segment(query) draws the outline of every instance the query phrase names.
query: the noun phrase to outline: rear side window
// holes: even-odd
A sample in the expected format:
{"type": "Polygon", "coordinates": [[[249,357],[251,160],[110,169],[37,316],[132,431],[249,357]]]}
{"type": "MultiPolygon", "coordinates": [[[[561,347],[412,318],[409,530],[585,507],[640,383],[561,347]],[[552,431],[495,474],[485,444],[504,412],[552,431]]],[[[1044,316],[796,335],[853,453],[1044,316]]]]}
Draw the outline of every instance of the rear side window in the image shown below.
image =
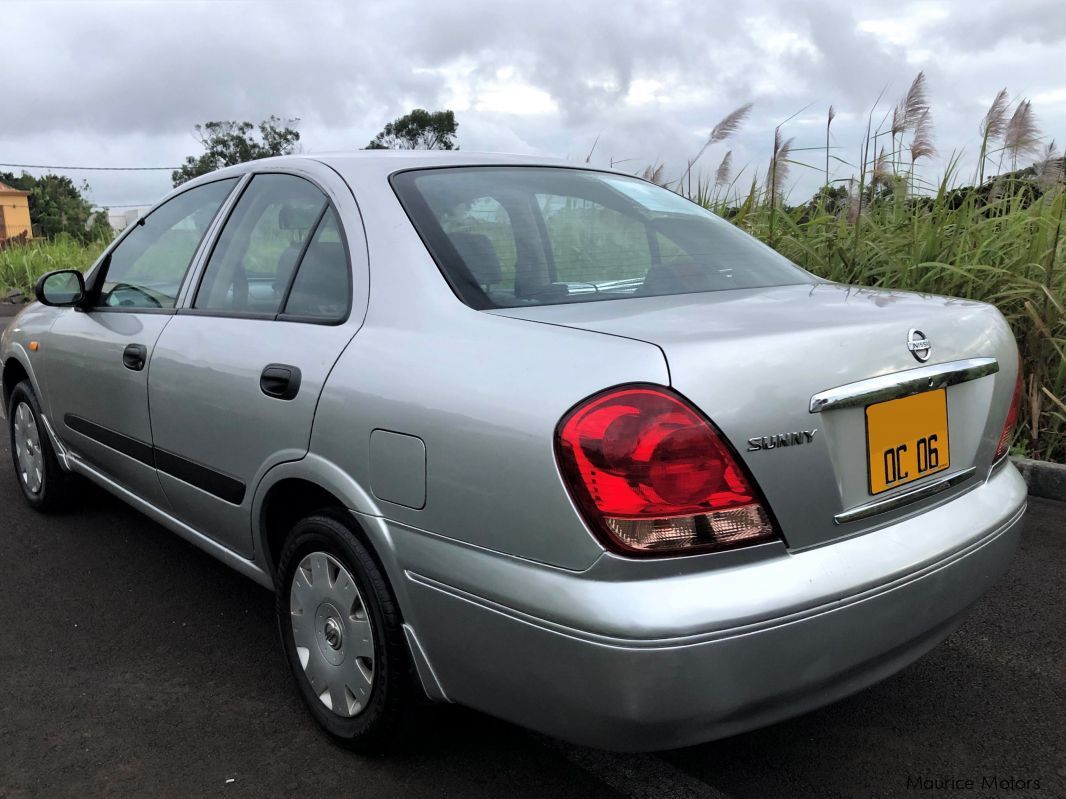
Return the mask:
{"type": "MultiPolygon", "coordinates": [[[[312,183],[296,176],[280,174],[260,174],[252,179],[235,206],[220,235],[207,264],[194,304],[195,309],[229,312],[240,315],[276,316],[282,311],[302,259],[312,243],[329,207],[326,195],[312,183]]],[[[343,302],[346,309],[349,293],[345,276],[345,290],[332,298],[334,302],[343,302]]],[[[340,245],[339,229],[333,216],[335,244],[340,245]]],[[[318,238],[320,250],[326,234],[324,230],[318,238]]],[[[316,269],[309,266],[308,274],[316,269]]]]}
{"type": "Polygon", "coordinates": [[[326,211],[310,241],[296,273],[283,310],[284,316],[326,322],[340,321],[346,317],[350,292],[350,271],[339,222],[335,211],[331,208],[326,211]]]}
{"type": "Polygon", "coordinates": [[[808,283],[814,281],[810,275],[752,237],[703,208],[667,190],[635,178],[587,170],[543,167],[459,167],[415,170],[395,174],[391,181],[398,198],[454,291],[467,305],[484,309],[653,296],[808,283]]]}
{"type": "Polygon", "coordinates": [[[236,178],[212,182],[185,191],[162,204],[136,225],[109,254],[103,279],[95,305],[104,308],[170,309],[175,306],[179,291],[190,262],[218,210],[237,182],[236,178]]]}

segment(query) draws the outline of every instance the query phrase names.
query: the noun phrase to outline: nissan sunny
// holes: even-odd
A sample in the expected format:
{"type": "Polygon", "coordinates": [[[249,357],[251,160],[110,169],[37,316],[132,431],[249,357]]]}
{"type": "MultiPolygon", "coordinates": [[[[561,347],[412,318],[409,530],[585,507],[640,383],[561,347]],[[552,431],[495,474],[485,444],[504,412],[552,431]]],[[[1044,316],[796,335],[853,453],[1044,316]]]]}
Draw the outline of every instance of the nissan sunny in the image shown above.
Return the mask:
{"type": "Polygon", "coordinates": [[[661,750],[730,735],[807,711],[880,681],[939,643],[1006,568],[1019,539],[1027,489],[1006,455],[1021,393],[1017,349],[1009,326],[993,307],[964,300],[844,286],[818,279],[732,225],[670,191],[618,172],[544,159],[460,153],[366,153],[262,159],[184,183],[116,240],[87,272],[49,273],[0,339],[3,397],[17,479],[28,504],[47,512],[77,504],[77,481],[87,479],[274,592],[282,649],[312,717],[339,741],[364,750],[394,742],[425,700],[460,703],[563,739],[615,750],[661,750]]]}

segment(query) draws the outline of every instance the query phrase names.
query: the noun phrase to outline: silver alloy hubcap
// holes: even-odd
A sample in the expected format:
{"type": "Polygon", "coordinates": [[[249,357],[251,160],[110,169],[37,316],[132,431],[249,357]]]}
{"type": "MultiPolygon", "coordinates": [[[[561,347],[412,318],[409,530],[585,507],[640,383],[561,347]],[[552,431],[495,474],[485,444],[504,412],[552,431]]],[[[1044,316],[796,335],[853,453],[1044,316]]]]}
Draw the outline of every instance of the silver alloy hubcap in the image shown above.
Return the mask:
{"type": "Polygon", "coordinates": [[[27,491],[32,494],[40,494],[43,482],[44,467],[38,428],[29,405],[22,401],[14,411],[13,420],[15,452],[20,477],[27,491]]]}
{"type": "Polygon", "coordinates": [[[312,552],[303,558],[295,572],[290,588],[290,607],[292,632],[297,654],[305,676],[321,702],[335,713],[345,718],[361,713],[369,700],[374,676],[374,639],[365,604],[351,574],[334,556],[323,552],[312,552]]]}

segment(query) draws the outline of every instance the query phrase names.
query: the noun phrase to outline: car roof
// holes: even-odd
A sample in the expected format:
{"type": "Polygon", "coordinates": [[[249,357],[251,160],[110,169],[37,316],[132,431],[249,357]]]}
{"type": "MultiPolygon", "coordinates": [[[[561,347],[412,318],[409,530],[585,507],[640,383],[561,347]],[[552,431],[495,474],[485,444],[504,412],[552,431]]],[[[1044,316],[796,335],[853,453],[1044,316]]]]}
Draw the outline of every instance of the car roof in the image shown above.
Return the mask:
{"type": "MultiPolygon", "coordinates": [[[[388,174],[414,168],[452,166],[517,165],[531,165],[594,169],[598,171],[618,171],[561,158],[539,155],[487,152],[424,150],[354,150],[295,154],[255,160],[219,170],[209,174],[218,177],[228,174],[244,173],[251,170],[297,164],[302,161],[313,160],[332,166],[339,171],[371,173],[375,175],[388,174]]],[[[210,175],[199,176],[198,181],[210,175]]]]}
{"type": "Polygon", "coordinates": [[[479,166],[536,166],[591,170],[633,176],[618,170],[577,161],[539,155],[463,151],[391,150],[355,150],[315,153],[303,153],[255,160],[225,168],[197,177],[178,187],[159,202],[163,202],[182,190],[223,178],[240,176],[251,171],[296,167],[309,161],[325,164],[342,176],[354,190],[384,186],[392,174],[412,169],[440,167],[479,166]]]}

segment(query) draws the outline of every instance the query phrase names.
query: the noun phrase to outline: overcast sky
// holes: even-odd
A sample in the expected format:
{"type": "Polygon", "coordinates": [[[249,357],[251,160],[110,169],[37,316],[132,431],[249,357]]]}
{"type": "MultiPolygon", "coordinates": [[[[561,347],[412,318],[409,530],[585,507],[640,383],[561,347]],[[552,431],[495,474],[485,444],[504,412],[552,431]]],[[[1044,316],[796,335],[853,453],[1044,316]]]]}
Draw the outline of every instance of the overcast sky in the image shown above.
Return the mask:
{"type": "MultiPolygon", "coordinates": [[[[883,89],[886,97],[874,122],[904,93],[919,69],[927,73],[939,164],[961,149],[965,175],[972,175],[980,120],[998,89],[1007,87],[1012,99],[1029,97],[1047,139],[1066,138],[1066,10],[1061,0],[914,2],[751,0],[746,2],[587,0],[388,2],[265,0],[119,2],[3,0],[3,43],[0,47],[0,162],[88,166],[173,166],[199,150],[192,126],[213,119],[261,120],[271,114],[300,118],[301,150],[310,153],[362,147],[389,120],[415,107],[455,110],[462,149],[549,154],[583,161],[598,138],[592,161],[638,171],[651,162],[665,162],[668,175],[678,174],[718,120],[743,103],[754,102],[754,111],[737,139],[710,149],[699,164],[711,173],[729,148],[743,184],[765,174],[776,125],[798,113],[782,130],[796,148],[824,146],[826,110],[834,104],[833,153],[854,165],[868,112],[883,89]]],[[[169,172],[66,173],[89,182],[94,203],[112,205],[154,202],[170,188],[169,172]]],[[[789,181],[793,203],[807,198],[820,183],[825,152],[798,152],[819,169],[793,168],[789,181]]],[[[833,176],[845,178],[853,168],[836,163],[833,176]]]]}

